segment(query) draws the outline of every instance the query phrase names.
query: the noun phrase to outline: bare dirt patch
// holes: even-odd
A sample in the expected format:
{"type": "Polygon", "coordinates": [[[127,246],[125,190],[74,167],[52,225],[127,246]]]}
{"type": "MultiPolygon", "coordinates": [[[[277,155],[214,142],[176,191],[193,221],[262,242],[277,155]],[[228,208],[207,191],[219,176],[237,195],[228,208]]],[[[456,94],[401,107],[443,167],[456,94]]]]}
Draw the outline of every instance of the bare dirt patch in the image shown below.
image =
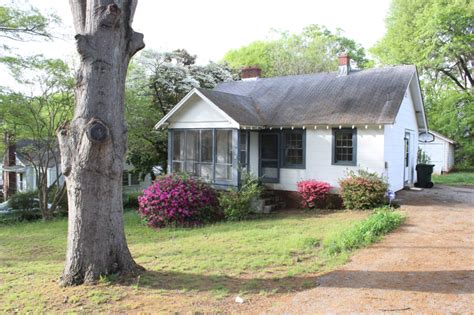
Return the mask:
{"type": "Polygon", "coordinates": [[[397,195],[408,218],[404,225],[381,242],[358,252],[352,257],[351,262],[339,269],[314,279],[316,288],[284,297],[271,309],[268,313],[310,314],[332,312],[354,312],[381,313],[385,312],[434,313],[474,313],[474,187],[459,187],[437,186],[421,191],[403,191],[397,195]]]}

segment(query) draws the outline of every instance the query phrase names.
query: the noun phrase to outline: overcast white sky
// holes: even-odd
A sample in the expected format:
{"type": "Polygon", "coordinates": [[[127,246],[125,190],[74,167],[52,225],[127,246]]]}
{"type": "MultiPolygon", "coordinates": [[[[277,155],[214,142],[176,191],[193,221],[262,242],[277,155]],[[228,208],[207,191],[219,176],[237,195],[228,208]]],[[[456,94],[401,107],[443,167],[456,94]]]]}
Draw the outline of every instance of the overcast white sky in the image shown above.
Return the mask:
{"type": "MultiPolygon", "coordinates": [[[[171,50],[181,48],[187,49],[190,53],[198,55],[198,63],[205,63],[210,60],[219,61],[230,48],[237,48],[258,39],[265,39],[272,28],[297,32],[309,24],[317,24],[324,25],[333,30],[339,28],[344,30],[346,36],[355,40],[367,48],[371,47],[385,32],[384,20],[389,8],[390,0],[238,0],[231,1],[215,0],[170,0],[166,1],[140,0],[134,21],[134,29],[145,34],[145,42],[148,48],[158,50],[171,50]]],[[[13,0],[19,4],[30,4],[46,12],[54,12],[62,18],[64,26],[59,31],[66,39],[47,42],[22,44],[20,50],[26,54],[42,53],[50,57],[73,59],[75,55],[72,21],[68,0],[13,0]]],[[[5,85],[5,75],[0,73],[0,85],[5,85]]],[[[1,4],[10,4],[12,0],[0,0],[1,4]]]]}

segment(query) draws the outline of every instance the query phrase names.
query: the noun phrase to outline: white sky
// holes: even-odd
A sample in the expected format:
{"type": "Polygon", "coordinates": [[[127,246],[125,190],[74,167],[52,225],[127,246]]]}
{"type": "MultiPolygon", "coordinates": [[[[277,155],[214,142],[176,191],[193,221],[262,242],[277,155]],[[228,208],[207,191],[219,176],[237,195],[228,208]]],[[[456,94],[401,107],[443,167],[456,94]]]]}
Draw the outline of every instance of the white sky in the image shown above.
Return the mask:
{"type": "MultiPolygon", "coordinates": [[[[134,21],[134,30],[144,33],[147,48],[157,50],[166,51],[183,48],[198,56],[198,63],[205,63],[210,60],[219,61],[230,48],[237,48],[259,39],[265,39],[272,28],[297,32],[305,26],[312,24],[326,25],[331,30],[342,28],[346,36],[360,43],[367,49],[383,36],[385,31],[384,20],[389,8],[390,0],[237,0],[230,1],[220,0],[170,0],[166,1],[140,0],[134,21]]],[[[63,27],[57,31],[65,38],[50,42],[22,43],[19,48],[23,54],[33,54],[42,53],[49,57],[57,57],[73,60],[75,56],[72,21],[68,0],[13,0],[17,4],[30,4],[45,12],[55,12],[63,19],[63,27]]],[[[0,73],[0,85],[10,85],[3,69],[0,73]]],[[[0,4],[9,4],[12,0],[0,0],[0,4]]]]}

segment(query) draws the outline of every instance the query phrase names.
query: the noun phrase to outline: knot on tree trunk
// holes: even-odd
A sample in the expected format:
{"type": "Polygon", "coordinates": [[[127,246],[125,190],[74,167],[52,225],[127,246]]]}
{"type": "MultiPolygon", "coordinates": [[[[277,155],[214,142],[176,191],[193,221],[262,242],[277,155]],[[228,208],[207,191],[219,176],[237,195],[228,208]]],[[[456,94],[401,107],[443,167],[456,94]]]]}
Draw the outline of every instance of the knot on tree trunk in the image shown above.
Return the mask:
{"type": "Polygon", "coordinates": [[[98,119],[92,119],[88,124],[86,128],[87,136],[91,142],[96,143],[103,143],[107,141],[110,137],[110,133],[108,128],[105,123],[98,119]]]}
{"type": "Polygon", "coordinates": [[[116,28],[120,19],[121,13],[122,13],[119,7],[113,2],[112,3],[106,6],[102,6],[98,8],[97,9],[96,13],[99,17],[99,21],[100,21],[99,25],[103,28],[116,28]]]}

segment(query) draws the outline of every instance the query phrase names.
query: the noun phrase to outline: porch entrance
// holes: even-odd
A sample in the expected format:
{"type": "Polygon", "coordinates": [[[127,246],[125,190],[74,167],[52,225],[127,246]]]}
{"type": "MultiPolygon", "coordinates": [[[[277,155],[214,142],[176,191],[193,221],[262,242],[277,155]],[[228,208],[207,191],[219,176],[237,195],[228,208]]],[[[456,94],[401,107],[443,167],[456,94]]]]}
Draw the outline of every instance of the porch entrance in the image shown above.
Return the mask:
{"type": "Polygon", "coordinates": [[[274,183],[279,182],[280,168],[280,134],[275,132],[274,133],[268,132],[261,132],[260,135],[260,176],[263,182],[274,183]]]}

